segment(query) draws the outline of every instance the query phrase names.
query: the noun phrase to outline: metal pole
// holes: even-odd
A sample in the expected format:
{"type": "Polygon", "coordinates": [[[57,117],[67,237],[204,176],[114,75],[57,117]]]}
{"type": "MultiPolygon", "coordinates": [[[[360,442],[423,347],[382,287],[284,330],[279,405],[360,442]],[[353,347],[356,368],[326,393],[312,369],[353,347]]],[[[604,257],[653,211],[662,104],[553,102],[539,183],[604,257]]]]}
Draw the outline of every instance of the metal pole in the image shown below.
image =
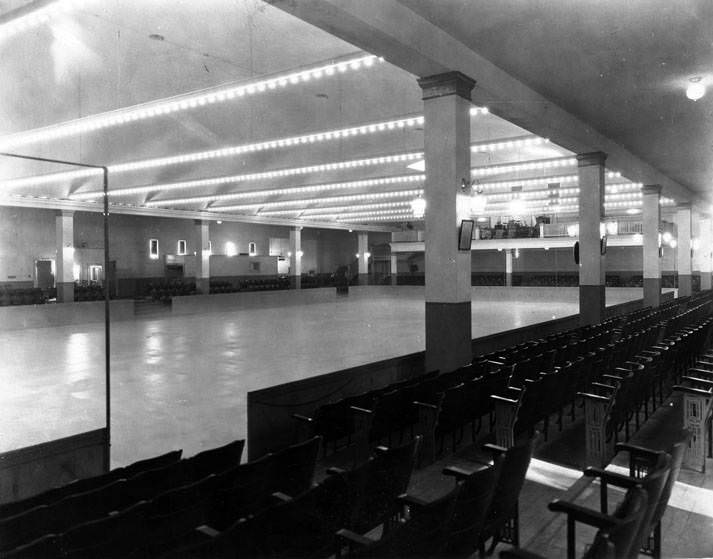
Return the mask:
{"type": "Polygon", "coordinates": [[[104,459],[106,472],[110,470],[111,423],[111,401],[110,364],[110,280],[109,267],[110,263],[109,254],[109,207],[108,184],[108,168],[103,166],[103,196],[104,207],[103,214],[104,236],[104,287],[105,309],[105,400],[106,422],[106,433],[105,454],[104,459]]]}

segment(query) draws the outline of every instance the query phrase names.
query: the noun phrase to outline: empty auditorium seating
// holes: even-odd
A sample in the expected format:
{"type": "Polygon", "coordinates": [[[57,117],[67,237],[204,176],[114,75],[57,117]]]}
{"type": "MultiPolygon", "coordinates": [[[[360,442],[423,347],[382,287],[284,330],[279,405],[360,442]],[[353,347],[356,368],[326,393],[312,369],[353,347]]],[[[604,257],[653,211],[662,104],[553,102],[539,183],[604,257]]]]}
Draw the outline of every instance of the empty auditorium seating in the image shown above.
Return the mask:
{"type": "Polygon", "coordinates": [[[16,288],[5,286],[0,286],[0,306],[23,305],[34,305],[46,303],[46,298],[42,290],[38,288],[16,288]]]}

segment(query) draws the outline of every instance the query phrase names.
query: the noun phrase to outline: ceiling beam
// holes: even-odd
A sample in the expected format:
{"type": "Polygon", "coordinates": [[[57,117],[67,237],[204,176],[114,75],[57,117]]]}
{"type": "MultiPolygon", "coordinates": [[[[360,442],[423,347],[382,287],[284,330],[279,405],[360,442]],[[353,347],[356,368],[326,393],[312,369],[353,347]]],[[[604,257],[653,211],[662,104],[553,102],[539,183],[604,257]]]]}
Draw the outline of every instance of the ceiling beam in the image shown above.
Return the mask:
{"type": "Polygon", "coordinates": [[[595,126],[572,115],[490,62],[438,27],[395,0],[375,0],[364,2],[355,2],[348,0],[267,0],[268,3],[359,47],[419,77],[457,70],[476,80],[476,86],[473,92],[473,102],[487,106],[495,115],[541,136],[550,138],[553,142],[575,153],[602,151],[608,154],[607,166],[619,171],[632,181],[648,184],[660,184],[668,196],[680,201],[691,201],[708,207],[708,203],[677,182],[662,173],[650,162],[644,161],[620,145],[598,132],[595,126]]]}

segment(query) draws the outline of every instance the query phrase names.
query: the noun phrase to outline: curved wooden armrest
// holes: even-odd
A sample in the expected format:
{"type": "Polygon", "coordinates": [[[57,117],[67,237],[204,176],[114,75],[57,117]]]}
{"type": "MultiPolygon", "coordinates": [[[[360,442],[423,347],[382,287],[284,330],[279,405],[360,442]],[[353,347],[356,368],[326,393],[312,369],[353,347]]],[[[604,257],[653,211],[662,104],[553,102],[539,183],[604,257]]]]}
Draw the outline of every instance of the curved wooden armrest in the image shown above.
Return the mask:
{"type": "Polygon", "coordinates": [[[348,529],[339,529],[335,534],[338,539],[343,541],[343,543],[347,543],[351,546],[360,546],[365,547],[372,544],[376,542],[377,540],[361,535],[352,531],[348,529]]]}
{"type": "Polygon", "coordinates": [[[616,443],[615,447],[615,451],[618,452],[624,451],[629,452],[630,455],[638,457],[644,457],[653,461],[655,461],[665,451],[658,451],[643,447],[627,443],[616,443]]]}
{"type": "Polygon", "coordinates": [[[695,373],[697,376],[698,374],[705,375],[713,375],[713,371],[709,370],[693,367],[688,369],[689,374],[690,373],[695,373]]]}
{"type": "Polygon", "coordinates": [[[696,383],[701,384],[708,387],[713,387],[713,380],[690,376],[683,376],[682,375],[681,380],[690,381],[696,383]]]}
{"type": "Polygon", "coordinates": [[[500,559],[545,559],[544,557],[535,553],[519,548],[511,548],[500,552],[500,559]]]}
{"type": "Polygon", "coordinates": [[[467,478],[473,474],[475,470],[468,470],[455,466],[448,466],[442,469],[442,475],[453,477],[458,481],[463,480],[467,478]]]}
{"type": "MultiPolygon", "coordinates": [[[[604,374],[603,373],[602,378],[610,379],[616,382],[620,382],[624,380],[624,376],[617,375],[609,373],[608,374],[604,374]]],[[[623,371],[627,373],[631,373],[631,371],[625,370],[623,370],[623,371]]],[[[622,371],[622,369],[618,368],[615,370],[620,371],[622,371]]]]}
{"type": "Polygon", "coordinates": [[[374,413],[372,410],[370,410],[363,408],[355,406],[350,406],[350,410],[353,412],[360,414],[366,415],[370,415],[374,413]]]}
{"type": "Polygon", "coordinates": [[[506,453],[507,449],[501,446],[490,443],[483,445],[482,449],[486,449],[492,452],[494,456],[498,456],[506,453]]]}
{"type": "Polygon", "coordinates": [[[641,482],[635,478],[617,473],[597,468],[589,467],[584,470],[583,474],[588,477],[596,477],[609,484],[628,489],[635,486],[641,482]]]}
{"type": "Polygon", "coordinates": [[[431,503],[425,500],[415,496],[408,494],[402,494],[397,497],[397,502],[402,505],[408,506],[415,509],[421,508],[425,507],[431,503]]]}
{"type": "Polygon", "coordinates": [[[336,467],[329,467],[326,472],[327,474],[332,475],[342,475],[346,474],[347,471],[344,469],[336,467]]]}
{"type": "Polygon", "coordinates": [[[196,527],[195,531],[210,538],[214,538],[220,535],[221,532],[209,526],[204,524],[196,527]]]}
{"type": "Polygon", "coordinates": [[[420,407],[428,408],[433,410],[437,410],[439,406],[432,404],[426,403],[418,401],[413,401],[413,405],[420,407]]]}
{"type": "Polygon", "coordinates": [[[709,397],[713,396],[713,392],[707,390],[699,389],[687,386],[679,385],[674,385],[673,389],[676,390],[693,395],[704,396],[709,397]]]}
{"type": "Polygon", "coordinates": [[[519,400],[510,398],[508,398],[501,396],[492,394],[491,393],[490,398],[499,402],[500,402],[511,405],[515,405],[519,403],[519,400]]]}
{"type": "Polygon", "coordinates": [[[292,413],[292,418],[297,420],[300,421],[309,423],[314,422],[314,418],[310,417],[300,414],[294,413],[293,415],[292,413]]]}
{"type": "Polygon", "coordinates": [[[612,398],[595,394],[582,392],[577,392],[577,395],[580,396],[584,397],[586,399],[603,402],[610,402],[612,398]]]}
{"type": "Polygon", "coordinates": [[[280,492],[275,492],[270,495],[275,499],[276,502],[289,502],[294,501],[292,497],[284,493],[280,492]]]}
{"type": "Polygon", "coordinates": [[[554,500],[548,504],[549,511],[558,512],[563,512],[567,514],[576,521],[601,529],[609,529],[615,526],[619,522],[616,518],[568,501],[554,500]]]}

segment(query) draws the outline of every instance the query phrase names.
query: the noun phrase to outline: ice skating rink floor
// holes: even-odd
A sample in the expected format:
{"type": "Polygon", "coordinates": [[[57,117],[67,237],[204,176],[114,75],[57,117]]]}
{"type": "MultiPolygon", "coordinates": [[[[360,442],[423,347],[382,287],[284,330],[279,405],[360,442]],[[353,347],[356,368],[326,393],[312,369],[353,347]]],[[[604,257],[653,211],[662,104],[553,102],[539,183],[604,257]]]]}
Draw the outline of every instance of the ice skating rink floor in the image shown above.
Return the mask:
{"type": "MultiPolygon", "coordinates": [[[[246,435],[246,395],[248,391],[410,353],[424,350],[424,292],[422,287],[377,287],[352,289],[349,296],[305,304],[235,307],[228,306],[184,316],[168,313],[112,323],[111,369],[112,373],[112,466],[117,466],[170,449],[183,448],[186,456],[246,435]]],[[[104,332],[102,323],[0,331],[0,452],[10,450],[98,428],[104,426],[104,332]]],[[[472,297],[473,338],[578,313],[578,288],[475,288],[472,297]]],[[[643,297],[641,289],[633,288],[606,289],[607,306],[643,297]]]]}

